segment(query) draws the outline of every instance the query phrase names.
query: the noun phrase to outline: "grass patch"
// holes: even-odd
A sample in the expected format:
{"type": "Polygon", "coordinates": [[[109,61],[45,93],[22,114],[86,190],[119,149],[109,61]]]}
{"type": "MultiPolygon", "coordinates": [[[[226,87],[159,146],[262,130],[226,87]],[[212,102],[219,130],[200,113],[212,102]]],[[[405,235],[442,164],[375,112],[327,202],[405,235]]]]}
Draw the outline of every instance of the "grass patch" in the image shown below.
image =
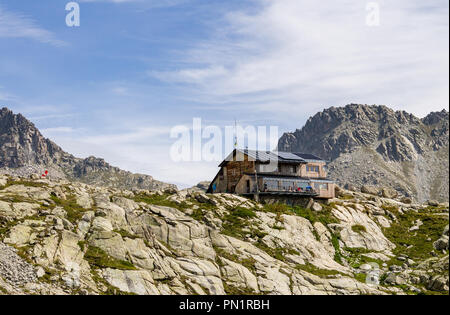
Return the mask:
{"type": "Polygon", "coordinates": [[[359,268],[361,265],[369,263],[376,263],[381,268],[382,264],[383,266],[384,261],[378,259],[374,259],[369,257],[364,256],[364,254],[371,253],[371,251],[370,251],[365,248],[344,248],[345,252],[349,255],[346,258],[351,267],[355,268],[359,268]]]}
{"type": "Polygon", "coordinates": [[[286,260],[285,256],[289,254],[290,255],[294,255],[299,256],[300,254],[299,252],[293,249],[281,247],[277,247],[273,248],[268,246],[260,240],[254,244],[257,247],[265,252],[270,256],[276,259],[281,261],[286,262],[286,260]]]}
{"type": "Polygon", "coordinates": [[[24,202],[29,203],[36,203],[36,200],[34,200],[30,198],[14,194],[7,193],[9,194],[1,196],[0,195],[0,200],[12,203],[20,203],[24,202]]]}
{"type": "Polygon", "coordinates": [[[35,187],[39,188],[44,187],[48,187],[48,184],[46,183],[30,181],[22,180],[16,181],[8,180],[6,185],[0,187],[0,190],[2,190],[8,187],[16,185],[22,185],[26,187],[35,187]]]}
{"type": "Polygon", "coordinates": [[[358,273],[354,275],[354,278],[358,281],[362,283],[366,283],[367,275],[363,273],[358,273]]]}
{"type": "Polygon", "coordinates": [[[124,238],[135,239],[139,238],[139,237],[123,229],[119,229],[121,230],[115,230],[113,231],[121,235],[123,239],[124,238]]]}
{"type": "Polygon", "coordinates": [[[98,275],[97,270],[93,270],[91,271],[92,279],[93,279],[95,283],[100,284],[106,288],[106,291],[105,291],[100,294],[105,295],[138,295],[136,294],[122,291],[116,287],[112,286],[108,282],[98,275]]]}
{"type": "Polygon", "coordinates": [[[367,230],[365,226],[359,225],[353,225],[351,229],[352,229],[353,232],[361,234],[361,233],[366,232],[367,232],[367,230]]]}
{"type": "Polygon", "coordinates": [[[91,266],[95,268],[109,268],[123,270],[136,270],[136,267],[132,263],[123,260],[119,260],[108,255],[106,252],[99,248],[91,246],[89,246],[83,258],[88,261],[91,266]]]}
{"type": "Polygon", "coordinates": [[[321,278],[329,278],[329,277],[341,274],[339,271],[333,270],[322,269],[315,266],[309,263],[308,264],[302,265],[297,265],[295,268],[299,270],[305,271],[312,274],[320,277],[321,278]]]}
{"type": "Polygon", "coordinates": [[[81,250],[81,251],[85,252],[84,251],[86,247],[86,241],[80,241],[77,243],[81,250]]]}
{"type": "Polygon", "coordinates": [[[76,199],[76,197],[72,195],[68,195],[67,199],[61,199],[55,196],[51,196],[51,200],[58,206],[62,207],[67,213],[67,219],[72,223],[76,223],[81,219],[85,212],[86,212],[90,210],[95,210],[93,209],[85,209],[77,204],[76,199]]]}
{"type": "Polygon", "coordinates": [[[380,207],[386,211],[388,211],[396,215],[399,214],[399,207],[394,205],[389,206],[385,205],[383,205],[380,207]]]}
{"type": "Polygon", "coordinates": [[[339,243],[339,236],[333,233],[332,234],[331,242],[335,250],[334,260],[338,263],[341,264],[343,264],[342,255],[339,243]]]}
{"type": "Polygon", "coordinates": [[[295,215],[300,216],[308,220],[313,224],[317,222],[319,222],[326,226],[333,223],[338,223],[339,221],[332,215],[331,211],[327,211],[325,208],[323,211],[317,212],[310,209],[307,209],[300,207],[297,206],[292,208],[292,211],[295,215]]]}
{"type": "Polygon", "coordinates": [[[383,231],[384,235],[397,246],[393,251],[396,256],[405,255],[416,261],[424,260],[432,257],[430,253],[434,250],[433,243],[440,238],[446,225],[448,225],[448,219],[425,212],[415,212],[411,211],[403,214],[399,214],[396,222],[394,222],[390,228],[384,228],[383,231]],[[416,231],[412,232],[408,231],[416,220],[421,220],[424,224],[416,231]],[[429,237],[432,241],[426,241],[429,237]]]}
{"type": "Polygon", "coordinates": [[[222,232],[224,234],[233,237],[238,238],[244,240],[245,236],[249,234],[253,237],[262,238],[267,234],[262,233],[254,228],[250,228],[249,220],[257,216],[254,210],[240,207],[235,207],[237,208],[230,209],[228,214],[223,217],[222,232]]]}
{"type": "Polygon", "coordinates": [[[241,207],[237,207],[231,211],[231,213],[233,216],[245,219],[248,219],[253,218],[257,216],[255,212],[251,209],[241,207]]]}
{"type": "Polygon", "coordinates": [[[180,210],[184,210],[188,208],[190,206],[185,202],[179,203],[179,204],[173,201],[166,199],[171,195],[167,194],[157,195],[159,194],[149,195],[140,194],[135,196],[134,195],[133,200],[136,202],[142,202],[151,205],[163,206],[168,207],[174,208],[180,210]]]}
{"type": "Polygon", "coordinates": [[[7,295],[8,293],[8,291],[4,288],[0,286],[0,293],[4,295],[7,295]]]}
{"type": "Polygon", "coordinates": [[[249,288],[239,288],[230,284],[226,283],[226,281],[223,281],[224,290],[227,296],[228,295],[234,296],[237,295],[256,295],[256,292],[249,288]]]}
{"type": "MultiPolygon", "coordinates": [[[[257,261],[252,258],[248,258],[244,259],[234,254],[229,253],[222,249],[216,246],[213,246],[214,250],[215,250],[217,255],[226,259],[237,263],[242,265],[252,272],[252,273],[256,273],[255,263],[257,261]]],[[[216,260],[217,263],[221,268],[223,265],[218,257],[216,260]]]]}
{"type": "Polygon", "coordinates": [[[331,207],[324,205],[324,210],[319,212],[318,212],[298,206],[289,206],[285,204],[265,204],[262,211],[275,213],[277,216],[281,216],[282,214],[299,216],[305,218],[313,224],[319,222],[326,226],[327,225],[333,223],[338,223],[339,221],[332,215],[331,211],[331,207]]]}

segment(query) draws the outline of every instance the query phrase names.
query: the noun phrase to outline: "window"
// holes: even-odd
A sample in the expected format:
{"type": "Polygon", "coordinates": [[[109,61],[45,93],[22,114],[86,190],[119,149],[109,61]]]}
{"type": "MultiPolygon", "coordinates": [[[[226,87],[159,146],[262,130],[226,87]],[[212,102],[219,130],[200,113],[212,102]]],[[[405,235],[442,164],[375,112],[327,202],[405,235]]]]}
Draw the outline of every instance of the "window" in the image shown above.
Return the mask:
{"type": "Polygon", "coordinates": [[[317,190],[328,190],[328,184],[324,183],[314,183],[314,188],[317,190]]]}
{"type": "Polygon", "coordinates": [[[269,163],[271,164],[260,164],[259,167],[259,171],[263,173],[268,173],[277,172],[278,170],[277,164],[273,163],[269,163]]]}
{"type": "Polygon", "coordinates": [[[307,166],[307,172],[314,172],[319,173],[319,166],[307,166]]]}

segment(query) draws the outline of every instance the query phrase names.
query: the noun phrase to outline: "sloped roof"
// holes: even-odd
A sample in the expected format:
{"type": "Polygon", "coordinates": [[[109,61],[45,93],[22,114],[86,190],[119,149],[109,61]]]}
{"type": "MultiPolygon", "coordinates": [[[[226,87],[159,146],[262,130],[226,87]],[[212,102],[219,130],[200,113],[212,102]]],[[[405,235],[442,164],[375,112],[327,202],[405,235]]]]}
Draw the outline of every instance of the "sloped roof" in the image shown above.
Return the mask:
{"type": "Polygon", "coordinates": [[[312,154],[306,153],[292,153],[294,154],[302,159],[306,161],[325,161],[325,160],[319,157],[312,154]]]}
{"type": "MultiPolygon", "coordinates": [[[[247,155],[251,160],[264,163],[276,162],[295,163],[306,163],[306,161],[300,157],[292,153],[286,152],[280,152],[262,151],[243,149],[236,149],[235,151],[247,155]]],[[[229,161],[233,161],[234,151],[220,164],[221,166],[225,164],[229,161]]]]}

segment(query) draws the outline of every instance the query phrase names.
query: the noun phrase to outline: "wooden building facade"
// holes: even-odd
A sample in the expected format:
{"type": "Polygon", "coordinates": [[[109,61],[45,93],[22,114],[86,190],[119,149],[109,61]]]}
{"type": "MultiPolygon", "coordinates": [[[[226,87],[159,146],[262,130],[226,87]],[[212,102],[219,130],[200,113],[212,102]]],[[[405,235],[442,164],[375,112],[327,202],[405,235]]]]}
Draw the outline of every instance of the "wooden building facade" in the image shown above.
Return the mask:
{"type": "Polygon", "coordinates": [[[321,199],[330,199],[335,197],[335,183],[331,180],[327,178],[326,161],[316,156],[309,154],[281,152],[273,152],[246,150],[235,149],[220,165],[220,170],[212,182],[207,193],[232,193],[241,195],[254,196],[259,199],[262,196],[283,196],[283,198],[311,197],[321,199]]]}

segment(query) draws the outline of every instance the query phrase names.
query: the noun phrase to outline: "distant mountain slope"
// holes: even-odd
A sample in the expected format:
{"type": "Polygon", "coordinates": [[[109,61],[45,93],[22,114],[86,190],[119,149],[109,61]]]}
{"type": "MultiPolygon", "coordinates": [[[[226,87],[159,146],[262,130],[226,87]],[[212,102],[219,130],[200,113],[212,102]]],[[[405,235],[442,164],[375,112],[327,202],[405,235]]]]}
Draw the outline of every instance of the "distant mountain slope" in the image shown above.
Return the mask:
{"type": "Polygon", "coordinates": [[[292,133],[286,133],[279,140],[278,149],[293,152],[309,152],[320,156],[331,161],[329,168],[330,176],[343,185],[348,183],[358,186],[369,184],[392,187],[405,194],[414,197],[420,201],[430,199],[449,200],[449,114],[446,110],[431,113],[426,117],[421,119],[404,111],[395,111],[385,106],[373,106],[352,104],[344,107],[332,107],[321,112],[310,118],[303,128],[292,133]]]}
{"type": "Polygon", "coordinates": [[[45,169],[49,170],[50,176],[57,178],[65,178],[95,185],[125,189],[146,189],[151,190],[174,186],[153,179],[151,176],[131,173],[110,165],[102,159],[91,157],[84,159],[77,158],[63,150],[57,145],[48,139],[44,138],[37,128],[21,114],[15,114],[7,108],[1,108],[0,113],[0,170],[5,173],[27,176],[31,174],[41,173],[45,169]]]}

